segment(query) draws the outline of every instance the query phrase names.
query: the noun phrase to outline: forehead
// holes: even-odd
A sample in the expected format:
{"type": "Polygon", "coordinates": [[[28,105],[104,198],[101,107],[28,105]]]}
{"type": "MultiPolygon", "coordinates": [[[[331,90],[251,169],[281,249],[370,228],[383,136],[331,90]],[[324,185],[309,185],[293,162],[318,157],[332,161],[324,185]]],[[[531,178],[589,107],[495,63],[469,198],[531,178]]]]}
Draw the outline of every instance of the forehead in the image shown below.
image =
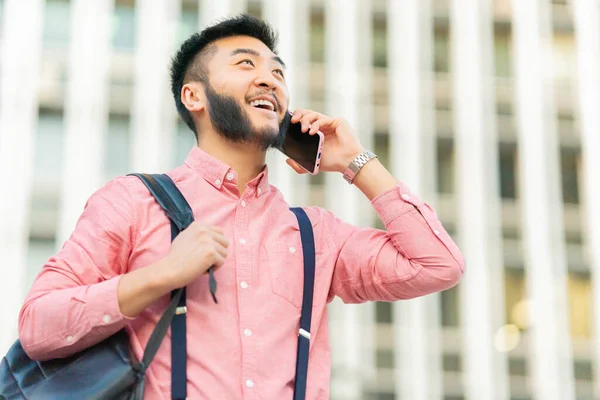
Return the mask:
{"type": "Polygon", "coordinates": [[[234,50],[242,48],[245,49],[250,49],[254,50],[260,54],[260,57],[268,59],[272,59],[275,55],[263,42],[253,37],[245,36],[232,36],[215,41],[214,44],[216,46],[217,50],[214,58],[222,60],[229,58],[234,50]]]}

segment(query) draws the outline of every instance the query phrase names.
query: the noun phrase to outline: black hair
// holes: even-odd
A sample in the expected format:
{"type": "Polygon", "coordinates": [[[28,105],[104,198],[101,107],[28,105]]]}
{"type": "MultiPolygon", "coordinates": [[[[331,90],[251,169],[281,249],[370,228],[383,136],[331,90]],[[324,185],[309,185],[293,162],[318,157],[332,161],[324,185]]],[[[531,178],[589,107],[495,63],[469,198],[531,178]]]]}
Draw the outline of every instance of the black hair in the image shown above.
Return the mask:
{"type": "Polygon", "coordinates": [[[195,33],[184,42],[174,56],[170,67],[171,87],[177,110],[182,119],[198,138],[198,133],[191,115],[181,100],[181,91],[185,83],[194,80],[199,81],[205,85],[209,85],[208,80],[207,62],[216,50],[215,41],[232,36],[247,36],[255,38],[264,43],[275,54],[278,37],[274,29],[266,22],[258,18],[244,14],[222,20],[200,32],[195,33]]]}

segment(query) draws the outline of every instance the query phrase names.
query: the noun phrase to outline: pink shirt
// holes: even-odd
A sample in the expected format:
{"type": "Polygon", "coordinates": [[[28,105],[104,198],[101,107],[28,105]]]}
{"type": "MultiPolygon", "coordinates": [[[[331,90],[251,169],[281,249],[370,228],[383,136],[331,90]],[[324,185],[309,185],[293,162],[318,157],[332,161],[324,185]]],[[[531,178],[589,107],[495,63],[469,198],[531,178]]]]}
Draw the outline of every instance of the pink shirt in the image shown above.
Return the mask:
{"type": "MultiPolygon", "coordinates": [[[[216,271],[218,304],[213,303],[208,287],[208,276],[203,276],[187,287],[188,399],[292,399],[302,291],[303,261],[298,222],[280,192],[269,184],[267,169],[252,181],[241,196],[236,185],[237,175],[231,168],[194,146],[183,165],[169,173],[192,207],[196,220],[222,227],[231,243],[229,255],[224,266],[216,271]]],[[[136,177],[117,177],[91,196],[72,235],[58,254],[47,262],[33,284],[20,314],[19,333],[24,348],[33,359],[47,359],[66,356],[98,342],[126,326],[135,355],[140,357],[157,320],[166,307],[169,295],[162,298],[134,319],[126,319],[119,310],[117,288],[120,277],[129,271],[145,267],[166,255],[170,245],[170,225],[164,213],[142,183],[136,177]]],[[[337,295],[346,303],[408,299],[447,289],[459,282],[464,270],[464,261],[461,253],[444,229],[433,210],[414,195],[402,183],[377,197],[371,203],[388,229],[357,228],[338,219],[329,211],[316,207],[305,208],[314,228],[316,249],[316,271],[307,392],[307,399],[328,400],[331,363],[326,304],[337,295]]],[[[170,399],[170,337],[168,333],[148,371],[145,399],[170,399]]]]}

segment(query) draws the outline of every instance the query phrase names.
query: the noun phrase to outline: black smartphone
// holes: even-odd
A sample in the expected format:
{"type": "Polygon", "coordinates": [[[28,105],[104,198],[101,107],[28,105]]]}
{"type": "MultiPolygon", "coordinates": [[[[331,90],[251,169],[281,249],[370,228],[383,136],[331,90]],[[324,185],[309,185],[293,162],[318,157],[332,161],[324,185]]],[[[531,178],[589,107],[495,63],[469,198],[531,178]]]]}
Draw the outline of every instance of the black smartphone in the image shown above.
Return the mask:
{"type": "Polygon", "coordinates": [[[322,149],[324,137],[320,131],[313,135],[301,131],[301,123],[291,123],[292,113],[288,111],[285,116],[280,128],[280,143],[275,147],[284,154],[295,161],[304,169],[312,175],[316,175],[319,170],[322,149]]]}

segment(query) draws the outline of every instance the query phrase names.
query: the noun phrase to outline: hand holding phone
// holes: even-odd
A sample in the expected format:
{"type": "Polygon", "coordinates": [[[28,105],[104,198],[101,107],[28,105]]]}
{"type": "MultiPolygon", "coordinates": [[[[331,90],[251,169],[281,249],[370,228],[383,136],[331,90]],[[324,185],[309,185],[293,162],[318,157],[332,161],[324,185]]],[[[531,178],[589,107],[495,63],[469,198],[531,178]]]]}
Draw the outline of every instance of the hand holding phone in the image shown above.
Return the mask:
{"type": "Polygon", "coordinates": [[[275,147],[298,164],[311,175],[316,175],[319,170],[322,149],[323,147],[324,137],[321,132],[317,132],[313,135],[302,132],[300,123],[292,123],[291,120],[292,113],[288,111],[285,116],[280,128],[283,136],[281,142],[275,147]]]}

